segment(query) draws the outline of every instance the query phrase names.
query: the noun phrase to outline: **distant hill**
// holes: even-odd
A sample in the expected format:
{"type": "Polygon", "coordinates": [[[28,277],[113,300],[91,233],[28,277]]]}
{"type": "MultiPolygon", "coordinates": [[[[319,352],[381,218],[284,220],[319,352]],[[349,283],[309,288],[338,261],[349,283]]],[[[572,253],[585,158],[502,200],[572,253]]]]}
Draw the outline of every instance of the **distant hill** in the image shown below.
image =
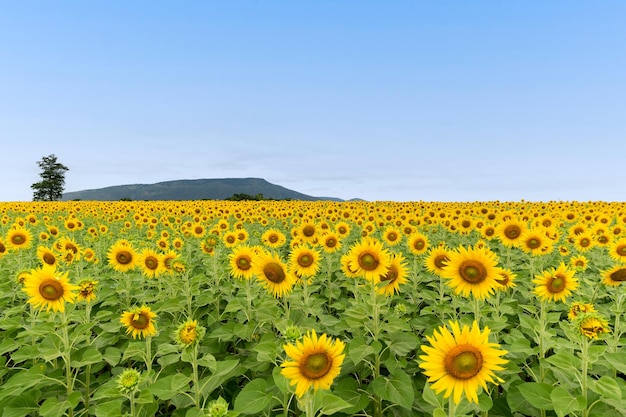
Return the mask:
{"type": "Polygon", "coordinates": [[[262,194],[264,198],[280,200],[289,199],[307,201],[329,200],[334,201],[344,201],[338,198],[328,197],[318,197],[306,195],[269,182],[260,178],[227,178],[223,179],[204,179],[167,181],[153,184],[142,184],[122,185],[64,193],[62,200],[117,201],[126,199],[135,201],[142,200],[224,200],[236,194],[246,194],[252,196],[262,194]]]}

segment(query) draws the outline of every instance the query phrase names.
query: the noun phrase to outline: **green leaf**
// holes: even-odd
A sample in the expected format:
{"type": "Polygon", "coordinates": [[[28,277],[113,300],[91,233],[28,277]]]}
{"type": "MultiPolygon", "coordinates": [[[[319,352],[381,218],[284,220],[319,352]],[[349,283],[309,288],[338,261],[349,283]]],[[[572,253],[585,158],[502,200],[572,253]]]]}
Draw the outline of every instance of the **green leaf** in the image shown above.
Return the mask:
{"type": "Polygon", "coordinates": [[[95,409],[95,413],[96,417],[122,417],[122,411],[121,413],[122,406],[125,400],[124,398],[121,398],[110,401],[96,404],[95,409]]]}
{"type": "Polygon", "coordinates": [[[422,393],[422,398],[429,404],[435,407],[443,408],[444,404],[441,399],[432,389],[429,383],[425,383],[422,393]]]}
{"type": "Polygon", "coordinates": [[[320,415],[332,415],[343,410],[345,410],[354,406],[341,398],[327,391],[322,390],[318,390],[315,394],[314,401],[314,406],[316,410],[319,410],[320,415]]]}
{"type": "Polygon", "coordinates": [[[44,401],[40,407],[39,414],[43,417],[50,416],[54,416],[54,417],[63,415],[70,407],[69,401],[60,401],[55,397],[51,397],[44,401]]]}
{"type": "Polygon", "coordinates": [[[18,372],[5,382],[3,384],[0,390],[0,400],[7,397],[12,397],[40,384],[43,386],[52,384],[55,382],[43,379],[43,374],[46,369],[45,364],[40,363],[27,370],[18,372]]]}
{"type": "Polygon", "coordinates": [[[580,365],[580,360],[571,353],[559,352],[545,359],[549,363],[560,369],[566,370],[579,369],[580,365]]]}
{"type": "Polygon", "coordinates": [[[626,352],[608,352],[604,354],[604,359],[612,366],[620,372],[626,374],[626,352]]]}
{"type": "Polygon", "coordinates": [[[162,400],[170,400],[181,391],[187,391],[190,378],[181,374],[174,374],[159,379],[149,387],[152,393],[162,400]]]}
{"type": "Polygon", "coordinates": [[[71,365],[72,367],[81,368],[88,365],[99,363],[103,360],[102,354],[94,347],[90,347],[80,351],[76,355],[77,359],[72,358],[71,365]]]}
{"type": "Polygon", "coordinates": [[[215,362],[215,369],[212,369],[212,375],[200,381],[201,391],[204,397],[206,398],[219,386],[232,377],[240,373],[239,360],[235,359],[230,360],[220,361],[215,362]]]}
{"type": "Polygon", "coordinates": [[[370,385],[376,395],[377,394],[380,398],[395,404],[399,405],[404,408],[411,409],[414,401],[414,391],[411,379],[407,374],[401,371],[397,371],[394,375],[393,373],[390,378],[382,376],[375,378],[370,385]]]}
{"type": "Polygon", "coordinates": [[[107,347],[102,357],[110,366],[115,366],[120,362],[121,356],[121,352],[118,348],[114,347],[107,347]]]}
{"type": "Polygon", "coordinates": [[[369,403],[369,398],[366,393],[359,389],[357,381],[352,378],[344,378],[339,380],[333,389],[333,393],[352,405],[352,407],[348,409],[342,410],[344,414],[354,415],[359,411],[365,409],[369,403]]]}
{"type": "Polygon", "coordinates": [[[35,390],[30,390],[23,393],[9,401],[2,409],[2,417],[23,417],[31,415],[36,415],[39,407],[37,398],[40,393],[35,390]]]}
{"type": "Polygon", "coordinates": [[[266,381],[260,378],[251,381],[245,385],[235,399],[234,406],[235,411],[245,414],[259,414],[268,407],[272,399],[272,395],[266,392],[266,381]]]}
{"type": "Polygon", "coordinates": [[[387,335],[388,340],[388,344],[391,351],[397,355],[403,357],[413,350],[416,349],[419,344],[420,340],[415,334],[411,333],[398,332],[394,332],[387,335]]]}
{"type": "Polygon", "coordinates": [[[553,406],[551,397],[552,387],[551,385],[545,383],[527,382],[519,385],[518,387],[520,392],[529,403],[535,407],[544,410],[552,410],[553,406]]]}
{"type": "Polygon", "coordinates": [[[448,413],[442,408],[436,408],[433,412],[433,417],[448,417],[448,413]]]}
{"type": "Polygon", "coordinates": [[[582,411],[586,406],[586,401],[584,396],[573,397],[568,391],[561,387],[555,387],[551,393],[551,398],[555,411],[559,417],[565,417],[575,411],[582,411]]]}
{"type": "Polygon", "coordinates": [[[607,376],[603,376],[595,382],[590,383],[590,388],[595,392],[605,398],[620,401],[622,398],[622,392],[617,382],[614,378],[607,376]]]}
{"type": "Polygon", "coordinates": [[[355,365],[360,363],[363,359],[375,353],[373,348],[371,345],[365,344],[365,341],[361,339],[362,343],[357,344],[353,341],[349,346],[348,355],[352,361],[355,365]]]}

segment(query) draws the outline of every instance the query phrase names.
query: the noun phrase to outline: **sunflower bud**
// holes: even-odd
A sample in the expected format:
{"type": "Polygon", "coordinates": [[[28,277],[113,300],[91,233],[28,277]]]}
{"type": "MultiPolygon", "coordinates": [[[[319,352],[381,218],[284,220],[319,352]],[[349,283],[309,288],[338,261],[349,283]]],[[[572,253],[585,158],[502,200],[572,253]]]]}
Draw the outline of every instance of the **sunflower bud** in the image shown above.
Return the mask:
{"type": "Polygon", "coordinates": [[[123,371],[119,376],[117,382],[118,388],[122,394],[130,394],[137,391],[141,376],[140,372],[132,368],[123,371]]]}

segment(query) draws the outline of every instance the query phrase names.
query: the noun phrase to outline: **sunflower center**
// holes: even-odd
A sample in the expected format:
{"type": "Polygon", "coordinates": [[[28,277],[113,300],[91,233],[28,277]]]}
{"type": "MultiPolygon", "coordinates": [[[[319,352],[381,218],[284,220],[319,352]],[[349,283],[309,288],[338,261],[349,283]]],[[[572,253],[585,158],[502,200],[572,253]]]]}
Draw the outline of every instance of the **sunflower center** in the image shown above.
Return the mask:
{"type": "Polygon", "coordinates": [[[566,284],[566,280],[564,276],[560,275],[555,275],[557,276],[552,277],[546,286],[548,290],[552,293],[559,293],[565,289],[566,284]]]}
{"type": "Polygon", "coordinates": [[[60,299],[63,295],[64,291],[63,285],[59,281],[55,279],[46,279],[40,284],[39,288],[39,292],[42,298],[46,299],[51,301],[60,299]]]}
{"type": "Polygon", "coordinates": [[[309,254],[303,254],[298,257],[297,261],[299,266],[306,267],[311,266],[313,263],[313,257],[309,254]]]}
{"type": "Polygon", "coordinates": [[[448,259],[447,255],[437,255],[434,260],[434,264],[437,268],[442,269],[445,267],[449,259],[448,259]]]}
{"type": "Polygon", "coordinates": [[[315,353],[308,356],[303,360],[300,369],[301,373],[307,378],[312,379],[317,379],[322,377],[326,375],[330,369],[332,365],[332,360],[326,352],[321,352],[319,353],[315,353]]]}
{"type": "Polygon", "coordinates": [[[272,234],[268,237],[268,241],[272,243],[276,243],[279,240],[278,235],[274,234],[272,234]]]}
{"type": "Polygon", "coordinates": [[[120,264],[124,265],[128,264],[132,262],[132,254],[128,251],[119,251],[116,255],[116,261],[120,264]]]}
{"type": "Polygon", "coordinates": [[[226,242],[230,244],[235,243],[236,239],[236,236],[235,236],[230,235],[226,237],[226,242]]]}
{"type": "Polygon", "coordinates": [[[373,254],[369,252],[366,252],[359,255],[358,260],[359,266],[364,269],[370,271],[374,270],[379,266],[379,261],[377,257],[373,254]]]}
{"type": "Polygon", "coordinates": [[[579,243],[580,246],[583,247],[588,247],[591,243],[590,239],[586,238],[582,238],[579,243]]]}
{"type": "Polygon", "coordinates": [[[273,283],[278,284],[283,282],[286,278],[286,276],[282,266],[274,262],[271,262],[264,266],[263,271],[266,278],[273,283]]]}
{"type": "Polygon", "coordinates": [[[519,237],[521,233],[521,230],[519,226],[515,225],[508,225],[504,230],[504,235],[509,239],[515,239],[519,237]]]}
{"type": "Polygon", "coordinates": [[[45,253],[42,258],[45,263],[49,265],[53,265],[56,263],[56,259],[54,255],[50,253],[45,253]]]}
{"type": "Polygon", "coordinates": [[[459,269],[459,274],[463,280],[472,284],[476,284],[484,281],[487,276],[487,270],[483,264],[479,262],[472,260],[467,260],[462,263],[459,269]]]}
{"type": "Polygon", "coordinates": [[[464,380],[470,379],[476,375],[481,371],[483,364],[483,357],[479,349],[469,344],[464,344],[453,347],[447,354],[444,360],[446,370],[448,374],[457,379],[464,380]]]}
{"type": "Polygon", "coordinates": [[[148,328],[150,324],[150,318],[146,315],[144,313],[140,312],[140,313],[135,313],[131,321],[131,324],[133,328],[142,330],[148,328]]]}
{"type": "Polygon", "coordinates": [[[326,247],[332,248],[336,246],[337,245],[337,241],[335,238],[329,237],[331,238],[326,239],[325,243],[326,247]]]}
{"type": "Polygon", "coordinates": [[[424,241],[420,239],[421,240],[417,240],[413,243],[413,247],[417,250],[423,250],[425,246],[425,242],[424,241]]]}
{"type": "Polygon", "coordinates": [[[145,258],[144,263],[146,267],[147,268],[151,270],[156,270],[158,267],[158,259],[152,256],[149,256],[145,258]]]}
{"type": "Polygon", "coordinates": [[[391,232],[387,234],[387,239],[392,242],[397,240],[398,239],[398,235],[394,232],[391,232]]]}
{"type": "Polygon", "coordinates": [[[394,283],[397,279],[399,275],[398,271],[396,267],[392,265],[393,266],[390,266],[386,274],[381,276],[380,281],[383,282],[388,281],[390,285],[391,284],[394,283]]]}
{"type": "Polygon", "coordinates": [[[616,253],[621,256],[626,256],[626,245],[618,245],[616,249],[616,253]]]}
{"type": "Polygon", "coordinates": [[[489,237],[493,236],[495,233],[495,229],[494,229],[490,227],[485,230],[485,235],[489,237]]]}
{"type": "Polygon", "coordinates": [[[12,236],[11,241],[13,244],[18,245],[24,244],[26,240],[24,235],[19,234],[15,234],[17,235],[12,236]]]}
{"type": "Polygon", "coordinates": [[[622,268],[615,271],[616,272],[611,273],[610,278],[613,281],[618,282],[622,282],[626,281],[626,269],[622,268]]]}
{"type": "Polygon", "coordinates": [[[2,253],[6,252],[6,246],[2,243],[0,243],[0,253],[2,253]]]}
{"type": "Polygon", "coordinates": [[[251,266],[251,260],[249,257],[245,256],[241,256],[237,258],[236,263],[237,267],[241,270],[248,270],[251,266]]]}
{"type": "Polygon", "coordinates": [[[311,225],[307,225],[303,227],[302,231],[305,236],[310,237],[314,235],[315,233],[315,227],[311,225]]]}
{"type": "Polygon", "coordinates": [[[528,248],[532,249],[536,249],[540,247],[541,243],[539,239],[535,238],[530,238],[527,242],[527,244],[528,248]]]}

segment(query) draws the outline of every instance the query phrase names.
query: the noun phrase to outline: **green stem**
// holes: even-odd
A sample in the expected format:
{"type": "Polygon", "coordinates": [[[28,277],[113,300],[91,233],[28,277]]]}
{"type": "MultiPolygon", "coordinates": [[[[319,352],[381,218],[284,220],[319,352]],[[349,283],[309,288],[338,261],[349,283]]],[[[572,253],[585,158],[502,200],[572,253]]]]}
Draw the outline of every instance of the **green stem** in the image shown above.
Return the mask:
{"type": "Polygon", "coordinates": [[[451,417],[456,417],[456,404],[453,399],[453,395],[451,395],[449,396],[448,407],[448,416],[451,417]]]}
{"type": "Polygon", "coordinates": [[[198,362],[197,358],[198,354],[198,345],[199,344],[195,343],[193,348],[192,363],[193,380],[194,388],[194,399],[196,408],[200,409],[200,388],[199,383],[198,366],[198,362]]]}
{"type": "MultiPolygon", "coordinates": [[[[585,399],[585,404],[587,404],[587,397],[588,365],[589,363],[588,358],[589,340],[586,336],[582,336],[581,349],[581,386],[582,394],[585,399]]],[[[586,407],[583,413],[583,417],[587,417],[590,409],[586,407]]]]}
{"type": "Polygon", "coordinates": [[[305,404],[305,416],[308,417],[315,417],[315,407],[314,400],[315,400],[313,392],[310,390],[306,393],[305,404]]]}
{"type": "MultiPolygon", "coordinates": [[[[62,335],[63,345],[64,351],[62,357],[65,365],[66,381],[67,398],[69,398],[73,391],[73,375],[71,365],[71,345],[70,345],[68,329],[69,324],[66,313],[67,312],[63,311],[62,318],[62,335]]],[[[69,408],[69,416],[72,417],[73,415],[73,408],[69,408]]]]}
{"type": "Polygon", "coordinates": [[[152,369],[152,363],[151,342],[151,336],[147,336],[145,340],[146,342],[146,354],[145,361],[147,369],[147,374],[150,382],[151,380],[152,382],[152,377],[151,373],[152,369]]]}

